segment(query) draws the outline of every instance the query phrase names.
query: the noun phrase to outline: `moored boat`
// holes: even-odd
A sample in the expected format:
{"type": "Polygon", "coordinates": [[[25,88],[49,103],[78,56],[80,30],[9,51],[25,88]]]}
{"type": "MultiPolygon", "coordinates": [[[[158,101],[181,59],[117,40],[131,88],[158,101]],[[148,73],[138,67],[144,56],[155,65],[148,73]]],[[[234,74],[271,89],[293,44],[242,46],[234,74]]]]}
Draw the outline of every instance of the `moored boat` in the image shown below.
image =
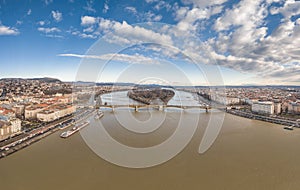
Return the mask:
{"type": "Polygon", "coordinates": [[[289,130],[293,130],[293,127],[295,126],[285,126],[284,129],[289,130]]]}
{"type": "Polygon", "coordinates": [[[104,114],[100,109],[95,116],[95,119],[99,119],[103,117],[104,115],[104,114]]]}
{"type": "Polygon", "coordinates": [[[79,125],[72,128],[71,130],[63,132],[64,133],[61,133],[60,137],[65,138],[66,138],[72,135],[80,130],[86,126],[91,122],[88,121],[86,121],[84,122],[79,125]]]}

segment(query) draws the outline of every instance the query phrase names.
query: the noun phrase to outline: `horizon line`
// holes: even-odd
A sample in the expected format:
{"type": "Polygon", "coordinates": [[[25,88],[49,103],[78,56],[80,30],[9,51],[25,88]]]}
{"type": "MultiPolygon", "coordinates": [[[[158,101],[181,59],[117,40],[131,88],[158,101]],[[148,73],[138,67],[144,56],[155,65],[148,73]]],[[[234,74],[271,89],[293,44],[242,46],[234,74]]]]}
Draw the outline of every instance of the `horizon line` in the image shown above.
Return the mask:
{"type": "Polygon", "coordinates": [[[248,84],[233,84],[215,85],[200,85],[202,84],[194,85],[170,85],[154,84],[156,83],[150,84],[138,84],[134,82],[104,82],[86,81],[82,81],[80,80],[76,81],[72,81],[62,80],[56,77],[2,77],[4,78],[0,78],[0,80],[7,79],[21,79],[25,80],[44,79],[42,78],[49,79],[54,79],[58,80],[62,82],[69,83],[76,83],[80,82],[85,83],[106,84],[125,84],[127,83],[137,85],[144,85],[149,86],[154,85],[163,86],[167,86],[186,87],[195,87],[199,86],[206,87],[220,87],[224,86],[237,87],[266,87],[271,86],[276,87],[274,86],[283,87],[300,87],[300,85],[290,84],[248,84]]]}

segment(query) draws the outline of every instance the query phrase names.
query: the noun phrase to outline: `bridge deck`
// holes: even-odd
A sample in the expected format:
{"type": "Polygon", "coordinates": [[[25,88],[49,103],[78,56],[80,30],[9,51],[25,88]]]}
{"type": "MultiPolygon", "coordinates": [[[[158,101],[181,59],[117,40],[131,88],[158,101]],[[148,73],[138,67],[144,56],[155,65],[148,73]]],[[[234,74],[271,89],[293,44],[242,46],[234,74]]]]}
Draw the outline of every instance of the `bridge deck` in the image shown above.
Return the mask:
{"type": "Polygon", "coordinates": [[[130,108],[161,108],[159,107],[168,108],[176,108],[187,109],[194,108],[207,109],[211,109],[211,107],[209,106],[201,105],[189,106],[173,105],[100,105],[100,107],[115,108],[127,107],[130,108]]]}

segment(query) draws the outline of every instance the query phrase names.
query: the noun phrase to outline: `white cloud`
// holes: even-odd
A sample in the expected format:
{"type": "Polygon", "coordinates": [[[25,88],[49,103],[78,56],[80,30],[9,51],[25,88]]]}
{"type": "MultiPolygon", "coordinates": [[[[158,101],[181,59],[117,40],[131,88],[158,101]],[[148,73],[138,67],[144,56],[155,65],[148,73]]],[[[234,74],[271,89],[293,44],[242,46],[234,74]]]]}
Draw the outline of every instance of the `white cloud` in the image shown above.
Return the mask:
{"type": "Polygon", "coordinates": [[[188,11],[184,12],[185,10],[180,8],[178,18],[182,18],[178,23],[177,25],[180,30],[184,31],[188,31],[188,30],[192,31],[196,29],[197,27],[197,25],[195,25],[195,22],[200,20],[207,19],[210,17],[210,14],[208,9],[206,9],[192,8],[191,10],[187,10],[188,11]]]}
{"type": "Polygon", "coordinates": [[[154,9],[158,10],[158,11],[164,8],[168,11],[171,10],[172,6],[168,3],[165,1],[159,0],[161,1],[157,1],[159,2],[154,6],[154,9]]]}
{"type": "Polygon", "coordinates": [[[264,0],[257,1],[247,0],[243,0],[226,11],[223,15],[216,20],[214,27],[219,32],[218,36],[207,41],[207,42],[211,47],[211,51],[218,64],[238,71],[255,73],[264,77],[271,77],[284,78],[287,80],[291,80],[295,79],[295,75],[299,74],[300,68],[295,63],[300,63],[299,49],[300,39],[300,27],[297,23],[297,20],[292,22],[291,17],[296,12],[295,5],[291,6],[292,1],[286,2],[280,7],[275,8],[273,7],[270,8],[270,14],[281,14],[285,17],[279,24],[277,28],[274,29],[272,33],[268,33],[269,28],[267,28],[266,21],[268,14],[268,9],[272,2],[268,0],[266,5],[264,0]]]}
{"type": "Polygon", "coordinates": [[[41,26],[43,26],[47,23],[44,21],[40,21],[37,23],[41,26]]]}
{"type": "Polygon", "coordinates": [[[180,20],[184,18],[189,10],[189,8],[187,7],[178,7],[177,11],[176,9],[175,18],[176,20],[180,20]]]}
{"type": "Polygon", "coordinates": [[[263,0],[255,0],[257,1],[249,0],[242,0],[230,10],[227,10],[225,14],[221,17],[218,18],[215,23],[215,28],[217,31],[228,30],[233,26],[241,26],[249,28],[257,27],[263,23],[263,19],[267,16],[267,10],[265,6],[263,4],[263,0]]]}
{"type": "Polygon", "coordinates": [[[85,7],[83,7],[86,11],[95,13],[96,11],[93,7],[94,2],[92,1],[94,0],[89,0],[91,1],[87,1],[87,3],[85,7]]]}
{"type": "Polygon", "coordinates": [[[160,0],[144,0],[148,3],[152,3],[157,2],[160,0]]]}
{"type": "Polygon", "coordinates": [[[82,17],[81,18],[81,25],[84,26],[92,25],[98,22],[99,18],[94,17],[90,16],[84,16],[82,17]]]}
{"type": "Polygon", "coordinates": [[[154,14],[153,12],[150,11],[146,12],[143,16],[142,14],[143,20],[145,20],[149,22],[157,22],[161,20],[162,18],[162,16],[160,15],[154,14]]]}
{"type": "Polygon", "coordinates": [[[172,44],[172,38],[169,36],[165,34],[161,34],[145,28],[140,26],[135,26],[129,25],[125,20],[121,23],[119,22],[101,18],[99,24],[99,30],[105,33],[112,32],[108,38],[107,39],[114,43],[130,44],[134,44],[148,42],[163,44],[172,44]]]}
{"type": "Polygon", "coordinates": [[[18,35],[19,33],[19,31],[15,28],[2,25],[1,24],[0,22],[0,35],[18,35]]]}
{"type": "Polygon", "coordinates": [[[109,5],[107,4],[109,4],[108,0],[106,0],[104,3],[103,11],[101,12],[106,13],[107,13],[107,12],[109,9],[109,5]]]}
{"type": "Polygon", "coordinates": [[[82,38],[89,39],[95,39],[98,37],[96,35],[83,33],[79,33],[78,36],[82,38]]]}
{"type": "Polygon", "coordinates": [[[94,32],[95,28],[95,25],[94,27],[93,25],[83,29],[83,32],[82,32],[75,28],[71,27],[70,28],[67,32],[74,36],[78,36],[79,38],[88,39],[95,39],[100,35],[96,33],[98,32],[94,32]]]}
{"type": "Polygon", "coordinates": [[[64,37],[65,36],[54,34],[47,34],[44,36],[51,38],[56,38],[63,39],[64,37]]]}
{"type": "Polygon", "coordinates": [[[177,7],[175,10],[175,20],[177,20],[178,21],[177,26],[177,30],[176,35],[183,35],[185,36],[190,34],[191,33],[198,32],[201,30],[206,30],[206,25],[208,20],[214,15],[221,13],[223,11],[223,7],[222,5],[218,5],[212,4],[215,6],[210,6],[208,7],[204,6],[200,6],[200,7],[195,5],[191,8],[187,7],[177,7]]]}
{"type": "Polygon", "coordinates": [[[60,22],[62,19],[62,13],[58,11],[53,11],[51,12],[52,14],[53,19],[57,22],[60,22]]]}
{"type": "MultiPolygon", "coordinates": [[[[299,8],[298,2],[291,0],[287,1],[277,0],[241,0],[229,8],[224,9],[224,0],[207,1],[209,0],[199,1],[187,0],[185,7],[174,6],[174,16],[177,23],[175,26],[166,26],[159,29],[155,28],[131,25],[125,21],[121,22],[97,17],[85,16],[81,17],[81,25],[85,27],[82,33],[76,30],[73,35],[76,35],[82,38],[96,38],[100,35],[105,35],[105,38],[108,42],[123,45],[133,45],[145,43],[149,43],[160,44],[168,46],[177,46],[179,50],[174,50],[152,47],[152,50],[164,55],[172,58],[181,53],[198,63],[216,64],[209,57],[213,57],[218,65],[243,72],[249,72],[268,77],[286,78],[288,80],[295,80],[295,77],[287,77],[289,72],[296,75],[300,72],[299,64],[300,60],[300,18],[291,20],[291,17],[297,15],[299,8]],[[267,17],[269,13],[274,14],[281,14],[285,17],[274,30],[270,33],[267,23],[267,17]],[[203,41],[205,42],[195,41],[204,30],[209,31],[210,23],[214,22],[212,28],[217,32],[203,41]],[[274,9],[272,2],[281,2],[280,7],[274,9]],[[216,17],[215,21],[209,20],[212,16],[216,17]],[[208,55],[203,55],[202,52],[208,52],[208,55]],[[175,41],[179,39],[180,43],[175,41]]],[[[137,20],[150,21],[158,21],[162,19],[161,15],[158,15],[151,11],[140,13],[133,7],[126,7],[125,10],[136,15],[137,20]]],[[[119,61],[122,60],[132,60],[129,57],[118,55],[114,59],[119,61]]],[[[113,55],[107,55],[100,57],[93,57],[96,59],[110,59],[113,55]]],[[[156,0],[146,0],[147,3],[152,3],[156,5],[160,2],[156,0]]],[[[203,33],[210,35],[207,31],[203,33]]]]}
{"type": "Polygon", "coordinates": [[[135,7],[127,6],[129,7],[125,7],[125,10],[129,12],[130,13],[137,14],[137,11],[135,7]]]}
{"type": "Polygon", "coordinates": [[[112,54],[94,55],[89,55],[71,54],[60,54],[57,56],[69,57],[73,57],[91,59],[97,59],[109,61],[119,61],[128,63],[133,64],[159,64],[159,61],[151,58],[150,57],[146,57],[142,55],[136,54],[137,55],[119,54],[112,54]]]}
{"type": "Polygon", "coordinates": [[[83,29],[83,32],[87,32],[90,33],[94,31],[94,26],[90,26],[90,27],[83,29]]]}
{"type": "Polygon", "coordinates": [[[153,13],[153,12],[149,10],[150,11],[144,12],[138,12],[135,7],[127,6],[129,7],[125,7],[124,10],[132,14],[136,17],[138,21],[143,22],[157,22],[161,20],[162,19],[162,15],[153,13]]]}
{"type": "Polygon", "coordinates": [[[38,31],[43,32],[47,34],[48,33],[61,32],[61,30],[55,27],[49,28],[40,27],[39,26],[38,31]]]}
{"type": "Polygon", "coordinates": [[[146,2],[146,3],[150,4],[154,4],[153,7],[155,10],[160,10],[164,8],[166,8],[167,11],[171,10],[172,6],[168,3],[166,1],[160,0],[145,0],[146,2]]]}
{"type": "Polygon", "coordinates": [[[226,0],[183,0],[181,1],[185,4],[192,4],[196,7],[201,8],[205,8],[211,6],[224,4],[224,3],[228,1],[226,0]]]}
{"type": "Polygon", "coordinates": [[[221,13],[223,11],[223,7],[221,4],[220,6],[216,6],[212,7],[211,11],[211,15],[213,15],[221,13]]]}
{"type": "Polygon", "coordinates": [[[276,14],[280,13],[284,16],[286,20],[289,20],[292,16],[299,15],[300,13],[300,1],[288,0],[287,0],[284,5],[283,7],[279,8],[277,8],[277,9],[273,7],[272,12],[272,14],[276,14]]]}

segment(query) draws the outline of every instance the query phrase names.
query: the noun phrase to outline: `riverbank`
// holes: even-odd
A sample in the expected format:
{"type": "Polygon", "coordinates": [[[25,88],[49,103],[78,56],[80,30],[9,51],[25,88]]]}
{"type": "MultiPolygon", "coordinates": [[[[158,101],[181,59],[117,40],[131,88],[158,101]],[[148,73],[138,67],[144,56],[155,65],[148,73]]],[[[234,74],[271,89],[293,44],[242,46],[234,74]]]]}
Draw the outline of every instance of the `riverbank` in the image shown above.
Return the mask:
{"type": "Polygon", "coordinates": [[[278,124],[287,126],[291,126],[295,127],[300,128],[299,123],[296,121],[285,119],[273,117],[261,115],[256,114],[248,112],[245,112],[240,110],[236,110],[232,109],[234,110],[227,110],[226,112],[231,114],[247,118],[252,119],[268,122],[278,124]]]}
{"type": "Polygon", "coordinates": [[[20,140],[14,143],[18,143],[16,145],[12,145],[11,148],[7,147],[2,150],[0,155],[0,159],[10,155],[28,146],[29,146],[34,143],[39,141],[44,138],[61,129],[58,128],[54,128],[46,132],[41,133],[41,134],[31,138],[25,139],[21,141],[20,140]]]}
{"type": "Polygon", "coordinates": [[[292,120],[288,118],[284,118],[275,116],[271,116],[255,114],[250,112],[247,112],[236,109],[227,109],[225,106],[207,99],[207,98],[197,93],[198,97],[203,101],[210,105],[212,105],[215,107],[219,107],[218,109],[222,111],[226,111],[227,113],[235,115],[246,118],[263,121],[287,126],[291,126],[295,127],[300,128],[299,124],[296,120],[292,120]]]}
{"type": "Polygon", "coordinates": [[[71,115],[49,124],[43,127],[38,128],[22,135],[22,138],[17,138],[13,140],[10,140],[9,143],[3,144],[0,148],[0,159],[12,154],[34,143],[39,141],[44,138],[56,132],[57,131],[70,127],[73,123],[75,124],[84,120],[88,118],[89,115],[93,113],[93,111],[91,110],[81,110],[81,112],[76,115],[74,119],[74,115],[71,115]],[[62,123],[66,123],[66,126],[62,127],[62,123]],[[72,121],[76,120],[77,121],[73,122],[72,121]]]}

